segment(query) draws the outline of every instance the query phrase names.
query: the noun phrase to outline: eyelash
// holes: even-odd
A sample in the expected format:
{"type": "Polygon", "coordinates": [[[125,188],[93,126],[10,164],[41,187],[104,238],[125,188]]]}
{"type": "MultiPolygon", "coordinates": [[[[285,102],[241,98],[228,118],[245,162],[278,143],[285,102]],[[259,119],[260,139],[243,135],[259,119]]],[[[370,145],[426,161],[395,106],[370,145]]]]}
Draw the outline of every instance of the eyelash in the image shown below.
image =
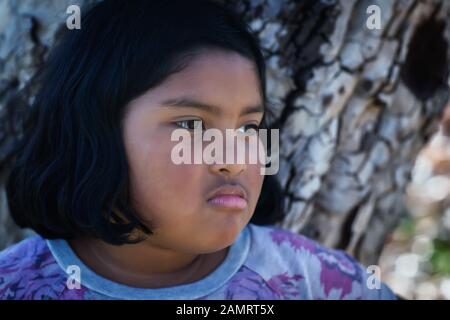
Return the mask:
{"type": "Polygon", "coordinates": [[[203,124],[203,121],[199,119],[184,119],[186,120],[181,120],[174,122],[175,125],[181,128],[189,130],[193,130],[196,128],[187,128],[178,124],[183,123],[191,121],[193,124],[195,120],[196,121],[201,121],[202,123],[202,130],[205,130],[205,128],[203,124]]]}
{"type": "MultiPolygon", "coordinates": [[[[203,121],[199,119],[185,119],[187,120],[183,120],[175,121],[174,124],[179,127],[182,128],[189,130],[193,130],[196,128],[189,128],[189,126],[187,126],[187,128],[181,125],[179,124],[187,122],[192,121],[192,123],[195,121],[201,121],[202,123],[202,130],[206,130],[206,129],[203,124],[203,121]]],[[[253,126],[253,129],[258,132],[260,128],[260,124],[248,124],[243,126],[253,126]]]]}

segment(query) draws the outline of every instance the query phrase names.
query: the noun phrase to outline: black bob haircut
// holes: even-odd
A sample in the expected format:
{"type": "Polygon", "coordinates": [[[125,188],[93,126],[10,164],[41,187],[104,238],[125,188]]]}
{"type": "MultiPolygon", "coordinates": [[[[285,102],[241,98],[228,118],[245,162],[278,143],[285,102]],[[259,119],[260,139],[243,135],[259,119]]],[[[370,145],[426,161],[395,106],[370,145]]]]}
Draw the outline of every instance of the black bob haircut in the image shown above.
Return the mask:
{"type": "MultiPolygon", "coordinates": [[[[263,101],[267,103],[265,77],[265,62],[257,40],[248,27],[232,10],[210,0],[105,0],[92,6],[82,18],[81,30],[66,30],[49,57],[43,72],[39,73],[39,90],[33,103],[30,117],[25,121],[24,136],[18,146],[6,186],[9,209],[15,222],[22,228],[30,228],[46,239],[69,239],[80,236],[92,236],[116,245],[139,242],[143,239],[130,239],[130,233],[136,229],[148,235],[153,232],[141,222],[129,202],[128,184],[129,172],[121,128],[125,107],[128,102],[159,84],[171,74],[182,69],[185,58],[200,49],[212,48],[236,52],[254,61],[260,78],[263,101]]],[[[283,201],[280,187],[274,176],[265,176],[260,196],[251,222],[257,224],[273,224],[283,217],[283,201]]],[[[266,122],[267,105],[262,126],[270,130],[266,122]]]]}

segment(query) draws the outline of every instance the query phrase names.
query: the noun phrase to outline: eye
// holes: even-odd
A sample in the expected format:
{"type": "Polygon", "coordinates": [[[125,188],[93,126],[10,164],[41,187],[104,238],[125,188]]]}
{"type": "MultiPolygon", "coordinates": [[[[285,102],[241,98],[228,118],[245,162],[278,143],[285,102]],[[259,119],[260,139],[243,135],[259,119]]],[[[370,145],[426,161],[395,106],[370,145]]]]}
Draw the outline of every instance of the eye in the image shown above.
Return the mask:
{"type": "Polygon", "coordinates": [[[260,127],[258,124],[249,124],[242,126],[238,129],[238,133],[242,133],[244,134],[249,132],[246,132],[250,129],[254,129],[257,133],[259,131],[260,127]],[[244,128],[243,130],[241,129],[244,128]]]}
{"type": "Polygon", "coordinates": [[[193,130],[198,129],[205,130],[205,128],[201,119],[188,119],[184,120],[176,121],[175,124],[180,127],[189,130],[193,130]]]}

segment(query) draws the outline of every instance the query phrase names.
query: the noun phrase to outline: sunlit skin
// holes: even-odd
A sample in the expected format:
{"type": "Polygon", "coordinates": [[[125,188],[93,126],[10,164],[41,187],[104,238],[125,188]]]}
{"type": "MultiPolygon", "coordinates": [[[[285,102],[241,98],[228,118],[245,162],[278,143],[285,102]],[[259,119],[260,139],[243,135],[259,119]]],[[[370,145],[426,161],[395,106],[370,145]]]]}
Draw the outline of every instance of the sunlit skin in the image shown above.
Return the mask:
{"type": "Polygon", "coordinates": [[[260,193],[264,176],[260,174],[261,164],[190,164],[174,165],[171,160],[171,150],[178,143],[170,139],[172,131],[183,126],[192,126],[192,122],[178,122],[184,120],[202,120],[205,128],[216,128],[222,131],[225,138],[225,130],[252,127],[260,124],[264,113],[260,110],[241,115],[250,106],[263,106],[256,66],[248,59],[236,53],[209,49],[198,54],[183,71],[173,74],[162,83],[129,103],[123,122],[123,133],[130,172],[130,192],[133,206],[154,234],[147,237],[145,241],[132,245],[113,246],[99,240],[89,239],[76,239],[70,243],[82,260],[97,273],[114,281],[137,287],[157,288],[193,282],[202,278],[213,271],[225,258],[229,248],[253,215],[260,193]],[[217,208],[207,202],[207,194],[226,183],[239,183],[245,190],[248,197],[248,206],[240,211],[217,208]],[[161,102],[185,96],[208,105],[216,106],[218,113],[191,106],[166,106],[161,102]]]}

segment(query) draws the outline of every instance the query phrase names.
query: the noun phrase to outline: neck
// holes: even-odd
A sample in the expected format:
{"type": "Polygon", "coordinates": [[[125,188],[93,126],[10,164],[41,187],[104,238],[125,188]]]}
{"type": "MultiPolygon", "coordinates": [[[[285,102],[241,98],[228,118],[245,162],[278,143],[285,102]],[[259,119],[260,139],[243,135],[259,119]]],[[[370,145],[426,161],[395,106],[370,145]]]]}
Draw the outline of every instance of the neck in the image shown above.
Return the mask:
{"type": "Polygon", "coordinates": [[[192,254],[184,253],[153,246],[144,241],[137,244],[127,244],[119,246],[111,245],[98,239],[80,238],[70,242],[71,246],[83,262],[94,271],[99,274],[114,281],[128,285],[138,287],[156,288],[177,285],[196,281],[204,277],[216,269],[225,258],[228,251],[228,248],[209,254],[192,254]]]}

